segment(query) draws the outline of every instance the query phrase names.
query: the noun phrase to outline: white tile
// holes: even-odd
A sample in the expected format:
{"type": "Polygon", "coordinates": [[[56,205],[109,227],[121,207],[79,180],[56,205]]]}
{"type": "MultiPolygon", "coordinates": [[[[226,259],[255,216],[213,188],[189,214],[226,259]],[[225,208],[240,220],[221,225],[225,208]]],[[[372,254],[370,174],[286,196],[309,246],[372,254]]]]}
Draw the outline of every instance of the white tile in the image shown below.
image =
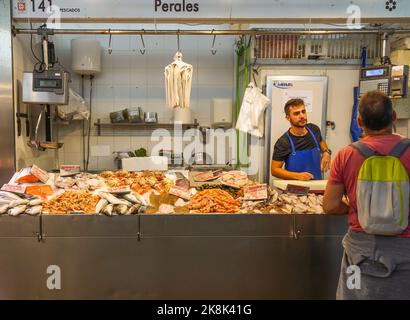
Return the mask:
{"type": "Polygon", "coordinates": [[[146,51],[144,55],[141,54],[139,50],[142,48],[140,47],[136,47],[138,48],[131,47],[130,62],[132,70],[133,69],[141,69],[146,68],[148,60],[150,59],[149,54],[150,56],[150,49],[146,47],[146,51]]]}
{"type": "Polygon", "coordinates": [[[92,145],[90,151],[90,155],[93,157],[100,157],[109,156],[112,154],[111,149],[112,148],[108,145],[92,145]]]}
{"type": "Polygon", "coordinates": [[[146,50],[150,52],[161,50],[165,47],[164,46],[163,36],[144,36],[144,41],[146,46],[146,50]]]}
{"type": "Polygon", "coordinates": [[[110,65],[111,69],[113,70],[119,68],[123,69],[127,69],[131,68],[131,54],[128,50],[126,53],[125,51],[117,52],[113,51],[112,55],[108,55],[108,59],[111,64],[110,65]]]}
{"type": "Polygon", "coordinates": [[[114,150],[114,137],[112,136],[99,136],[98,139],[98,145],[101,146],[108,146],[111,154],[114,150]]]}
{"type": "Polygon", "coordinates": [[[147,98],[152,101],[153,100],[161,100],[163,105],[165,104],[165,88],[162,86],[149,86],[147,90],[147,98]]]}
{"type": "Polygon", "coordinates": [[[104,85],[112,85],[113,81],[112,72],[111,68],[102,68],[101,72],[96,75],[95,78],[95,82],[97,86],[104,85]]]}
{"type": "Polygon", "coordinates": [[[111,70],[112,82],[112,83],[114,87],[118,85],[130,85],[131,77],[131,69],[129,68],[114,68],[111,70]]]}
{"type": "Polygon", "coordinates": [[[161,86],[164,87],[164,73],[163,68],[151,68],[146,70],[147,74],[147,83],[149,87],[157,87],[161,86]]]}
{"type": "Polygon", "coordinates": [[[162,52],[154,52],[151,54],[152,56],[153,57],[147,60],[147,64],[146,66],[147,68],[157,70],[156,72],[160,74],[161,70],[163,75],[164,69],[168,64],[172,62],[172,57],[170,58],[165,58],[162,52]]]}
{"type": "Polygon", "coordinates": [[[148,138],[145,136],[132,136],[131,139],[131,150],[133,151],[140,148],[145,148],[147,151],[148,145],[148,138]]]}
{"type": "Polygon", "coordinates": [[[124,108],[129,108],[131,104],[131,90],[129,85],[123,86],[118,85],[114,87],[114,111],[119,110],[126,109],[124,108]]]}
{"type": "Polygon", "coordinates": [[[98,157],[98,169],[101,170],[115,170],[116,168],[116,164],[114,161],[114,156],[110,156],[108,157],[98,157]]]}
{"type": "Polygon", "coordinates": [[[66,152],[64,158],[64,160],[65,164],[74,165],[82,165],[82,153],[80,152],[66,152]]]}
{"type": "Polygon", "coordinates": [[[80,153],[82,150],[82,142],[80,138],[75,136],[67,136],[69,137],[65,137],[63,141],[64,142],[63,149],[67,157],[68,152],[69,153],[80,153]]]}
{"type": "Polygon", "coordinates": [[[219,51],[214,55],[213,56],[210,50],[208,51],[199,51],[198,56],[198,68],[211,68],[209,69],[221,68],[225,69],[229,67],[234,67],[234,57],[233,50],[231,51],[219,51]]]}
{"type": "Polygon", "coordinates": [[[147,85],[147,75],[149,71],[147,69],[143,68],[132,68],[130,71],[130,82],[133,87],[141,87],[139,88],[146,87],[147,85]]]}
{"type": "Polygon", "coordinates": [[[131,147],[131,137],[129,136],[115,136],[114,139],[114,150],[115,152],[122,151],[129,151],[131,147]]]}
{"type": "Polygon", "coordinates": [[[198,72],[198,82],[199,86],[208,86],[215,87],[223,85],[230,86],[232,87],[233,81],[233,75],[232,68],[217,68],[213,69],[201,68],[198,72]]]}
{"type": "Polygon", "coordinates": [[[93,99],[97,101],[102,100],[108,100],[113,99],[114,95],[114,87],[111,85],[97,85],[96,88],[96,92],[97,96],[93,99]]]}
{"type": "Polygon", "coordinates": [[[98,157],[94,156],[95,157],[91,156],[90,157],[89,159],[88,170],[98,170],[98,157]]]}

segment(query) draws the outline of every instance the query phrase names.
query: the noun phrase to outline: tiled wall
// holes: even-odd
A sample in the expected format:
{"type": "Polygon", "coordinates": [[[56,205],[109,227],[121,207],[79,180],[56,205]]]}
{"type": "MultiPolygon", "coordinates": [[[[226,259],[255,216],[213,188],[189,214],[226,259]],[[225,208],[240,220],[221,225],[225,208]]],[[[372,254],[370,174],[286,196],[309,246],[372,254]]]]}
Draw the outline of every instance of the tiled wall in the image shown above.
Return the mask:
{"type": "MultiPolygon", "coordinates": [[[[165,106],[164,67],[173,61],[173,57],[177,49],[177,36],[144,36],[146,51],[144,56],[139,51],[142,47],[140,36],[112,36],[112,54],[108,54],[108,36],[88,36],[99,40],[102,48],[102,72],[96,75],[93,81],[92,116],[92,124],[99,118],[103,122],[109,122],[109,112],[132,107],[141,107],[145,111],[154,111],[158,113],[158,122],[163,123],[169,123],[172,118],[172,110],[165,106]]],[[[233,36],[217,37],[215,44],[216,56],[211,54],[212,37],[206,36],[180,36],[180,48],[183,54],[183,60],[193,65],[194,70],[191,94],[191,107],[192,119],[196,119],[201,126],[210,126],[211,122],[210,116],[212,98],[233,98],[234,78],[233,71],[234,63],[233,36]]],[[[116,129],[98,136],[94,125],[92,129],[91,146],[107,146],[111,153],[104,155],[96,154],[97,148],[91,148],[91,153],[89,169],[111,169],[115,168],[113,152],[133,150],[143,147],[150,153],[156,142],[151,142],[150,131],[140,131],[129,129],[116,129]]],[[[82,164],[82,127],[81,122],[67,126],[59,125],[59,138],[64,142],[64,146],[59,153],[59,164],[82,164]]],[[[79,36],[63,35],[55,35],[54,39],[57,56],[66,68],[71,69],[70,40],[79,36]]],[[[80,93],[80,76],[72,74],[71,88],[80,93]]],[[[85,97],[89,102],[89,80],[85,79],[85,97]]]]}

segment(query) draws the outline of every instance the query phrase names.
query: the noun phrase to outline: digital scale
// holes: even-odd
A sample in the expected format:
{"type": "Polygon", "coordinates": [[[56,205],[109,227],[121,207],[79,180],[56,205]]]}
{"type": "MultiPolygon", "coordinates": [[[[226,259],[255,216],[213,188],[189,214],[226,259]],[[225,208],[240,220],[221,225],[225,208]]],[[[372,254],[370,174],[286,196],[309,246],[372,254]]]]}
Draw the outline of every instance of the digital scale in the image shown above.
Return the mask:
{"type": "Polygon", "coordinates": [[[378,66],[365,67],[360,69],[359,90],[361,96],[370,91],[377,90],[382,92],[392,98],[405,98],[407,95],[409,67],[409,65],[382,65],[378,66]]]}
{"type": "Polygon", "coordinates": [[[63,70],[49,69],[42,72],[32,71],[34,72],[24,72],[23,79],[23,102],[30,104],[44,104],[67,105],[69,96],[68,81],[69,83],[69,74],[63,70]]]}

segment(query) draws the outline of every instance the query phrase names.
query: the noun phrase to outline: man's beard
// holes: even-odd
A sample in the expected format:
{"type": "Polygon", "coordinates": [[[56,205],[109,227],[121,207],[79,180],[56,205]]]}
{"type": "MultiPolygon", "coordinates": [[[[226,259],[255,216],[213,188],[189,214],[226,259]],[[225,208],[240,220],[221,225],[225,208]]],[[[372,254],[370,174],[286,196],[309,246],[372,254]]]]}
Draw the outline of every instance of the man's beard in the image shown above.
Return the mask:
{"type": "Polygon", "coordinates": [[[291,123],[293,126],[298,128],[302,128],[306,127],[307,123],[307,120],[306,120],[304,125],[300,125],[298,124],[300,123],[291,121],[291,123]]]}

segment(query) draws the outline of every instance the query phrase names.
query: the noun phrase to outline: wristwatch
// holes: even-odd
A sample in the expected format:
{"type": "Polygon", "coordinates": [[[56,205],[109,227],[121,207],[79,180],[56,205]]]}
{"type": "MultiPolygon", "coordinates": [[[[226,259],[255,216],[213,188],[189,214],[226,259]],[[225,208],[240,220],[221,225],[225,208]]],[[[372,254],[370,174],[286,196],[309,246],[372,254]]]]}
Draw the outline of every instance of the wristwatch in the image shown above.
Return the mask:
{"type": "Polygon", "coordinates": [[[329,149],[327,149],[323,151],[323,153],[326,152],[331,156],[332,155],[332,151],[329,149]]]}

